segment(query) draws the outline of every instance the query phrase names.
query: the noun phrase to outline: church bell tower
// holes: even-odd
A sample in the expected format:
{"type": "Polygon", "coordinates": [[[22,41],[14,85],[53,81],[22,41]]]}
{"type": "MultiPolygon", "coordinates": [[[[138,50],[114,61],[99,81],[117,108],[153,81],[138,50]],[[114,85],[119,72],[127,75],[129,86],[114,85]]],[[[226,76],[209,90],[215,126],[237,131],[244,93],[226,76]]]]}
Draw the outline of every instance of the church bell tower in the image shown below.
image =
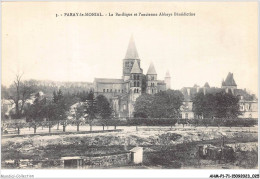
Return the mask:
{"type": "Polygon", "coordinates": [[[133,35],[132,35],[129,42],[125,58],[123,60],[123,75],[122,77],[124,80],[125,81],[129,80],[131,75],[131,71],[135,62],[136,60],[137,62],[137,63],[142,73],[142,69],[140,67],[140,58],[139,58],[137,50],[135,44],[134,40],[133,35]]]}

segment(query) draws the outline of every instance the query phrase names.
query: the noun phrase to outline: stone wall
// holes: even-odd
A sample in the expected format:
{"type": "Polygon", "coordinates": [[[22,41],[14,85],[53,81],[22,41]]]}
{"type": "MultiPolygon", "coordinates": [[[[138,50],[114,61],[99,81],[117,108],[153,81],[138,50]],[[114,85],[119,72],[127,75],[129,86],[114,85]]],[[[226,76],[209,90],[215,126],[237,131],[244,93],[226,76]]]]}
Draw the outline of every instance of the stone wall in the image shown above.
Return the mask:
{"type": "Polygon", "coordinates": [[[94,157],[88,157],[85,159],[84,160],[84,168],[99,168],[113,166],[118,166],[125,165],[129,163],[130,163],[131,159],[130,154],[131,156],[130,152],[127,153],[111,155],[102,156],[94,157]]]}

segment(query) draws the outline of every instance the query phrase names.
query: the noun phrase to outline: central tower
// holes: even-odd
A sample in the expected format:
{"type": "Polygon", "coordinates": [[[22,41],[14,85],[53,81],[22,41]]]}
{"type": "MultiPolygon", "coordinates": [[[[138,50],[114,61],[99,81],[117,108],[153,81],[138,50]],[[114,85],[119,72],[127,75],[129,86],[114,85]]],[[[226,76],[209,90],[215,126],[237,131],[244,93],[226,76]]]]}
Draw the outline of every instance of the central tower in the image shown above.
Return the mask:
{"type": "MultiPolygon", "coordinates": [[[[132,35],[129,42],[125,58],[123,60],[123,75],[122,77],[124,81],[126,81],[130,79],[131,71],[135,61],[137,61],[139,68],[140,66],[140,58],[139,58],[137,50],[135,44],[134,40],[133,35],[132,35]]],[[[142,70],[140,67],[141,72],[142,74],[142,70]]]]}

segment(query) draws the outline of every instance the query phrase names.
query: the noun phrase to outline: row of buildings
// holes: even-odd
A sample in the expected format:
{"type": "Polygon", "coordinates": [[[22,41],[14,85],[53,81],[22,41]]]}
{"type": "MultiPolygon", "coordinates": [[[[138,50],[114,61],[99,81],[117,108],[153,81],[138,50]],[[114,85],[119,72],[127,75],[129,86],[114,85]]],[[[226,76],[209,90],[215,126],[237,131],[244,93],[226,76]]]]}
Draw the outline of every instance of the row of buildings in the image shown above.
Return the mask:
{"type": "MultiPolygon", "coordinates": [[[[92,90],[94,91],[95,95],[104,95],[111,103],[116,116],[124,118],[127,117],[132,117],[134,112],[134,105],[137,98],[144,93],[153,94],[171,89],[171,77],[169,72],[167,71],[163,81],[157,78],[157,72],[152,62],[145,74],[141,66],[141,61],[138,54],[133,37],[131,37],[129,43],[125,57],[122,61],[123,68],[122,69],[122,77],[117,79],[99,78],[95,78],[93,83],[75,83],[77,82],[69,83],[58,83],[50,81],[43,81],[37,85],[41,85],[50,87],[69,86],[70,88],[92,90]]],[[[258,100],[255,96],[250,94],[244,89],[238,89],[232,73],[229,73],[224,81],[223,79],[221,88],[215,87],[211,87],[207,81],[203,87],[196,85],[192,87],[185,87],[180,90],[184,96],[183,104],[181,107],[181,118],[191,119],[196,117],[192,108],[193,104],[192,99],[196,94],[201,92],[205,94],[210,93],[217,93],[223,91],[240,97],[239,103],[242,114],[240,117],[245,118],[258,118],[258,100]]],[[[10,111],[15,108],[13,101],[1,99],[2,110],[7,111],[6,114],[8,116],[10,111]]],[[[32,103],[31,97],[28,102],[32,103]]]]}
{"type": "MultiPolygon", "coordinates": [[[[166,74],[164,80],[159,80],[153,63],[151,63],[146,73],[145,74],[141,67],[140,60],[135,44],[133,37],[130,38],[130,39],[125,58],[121,61],[123,61],[122,77],[118,79],[99,78],[95,78],[94,83],[94,91],[95,95],[103,95],[107,97],[110,101],[117,116],[120,117],[132,117],[134,110],[134,105],[137,98],[143,93],[154,94],[171,88],[171,77],[168,71],[166,74]]],[[[234,96],[239,96],[240,100],[240,110],[242,111],[242,115],[239,117],[248,118],[258,118],[258,103],[257,99],[254,95],[250,95],[246,90],[241,89],[237,89],[237,85],[235,81],[232,73],[229,73],[224,81],[223,79],[221,88],[214,87],[210,87],[207,81],[203,87],[195,85],[192,87],[185,87],[180,90],[184,96],[184,100],[181,109],[181,117],[190,119],[195,117],[192,108],[192,98],[198,93],[203,92],[204,94],[209,93],[215,93],[223,91],[227,92],[231,92],[234,96]]]]}

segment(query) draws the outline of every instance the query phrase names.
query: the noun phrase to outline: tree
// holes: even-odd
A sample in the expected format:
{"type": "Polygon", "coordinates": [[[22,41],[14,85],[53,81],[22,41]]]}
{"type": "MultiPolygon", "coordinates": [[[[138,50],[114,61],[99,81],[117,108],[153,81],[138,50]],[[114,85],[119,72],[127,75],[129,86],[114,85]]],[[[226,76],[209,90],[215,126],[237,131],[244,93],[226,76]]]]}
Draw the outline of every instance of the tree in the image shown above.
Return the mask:
{"type": "MultiPolygon", "coordinates": [[[[241,113],[239,110],[239,98],[229,93],[221,92],[220,93],[212,94],[208,94],[204,95],[203,93],[198,93],[193,99],[193,110],[196,115],[205,118],[237,118],[241,113]]],[[[224,121],[216,120],[220,123],[224,121]]]]}
{"type": "Polygon", "coordinates": [[[86,91],[81,91],[83,92],[79,92],[75,95],[80,99],[81,102],[85,102],[88,98],[88,94],[90,94],[86,91]]]}
{"type": "Polygon", "coordinates": [[[153,101],[153,96],[149,94],[142,94],[142,95],[138,97],[134,105],[134,117],[137,117],[146,118],[151,115],[150,112],[151,114],[151,109],[153,101]]]}
{"type": "Polygon", "coordinates": [[[40,99],[40,97],[36,95],[35,97],[36,97],[32,105],[31,106],[30,104],[25,113],[26,115],[27,121],[30,121],[34,129],[34,133],[36,133],[36,130],[40,123],[39,122],[43,121],[43,120],[46,116],[44,109],[45,109],[46,102],[46,98],[40,99]]]}
{"type": "Polygon", "coordinates": [[[92,123],[95,118],[96,118],[97,112],[97,108],[96,101],[94,97],[94,93],[91,91],[88,95],[87,102],[86,100],[85,106],[84,104],[85,109],[84,111],[86,115],[85,114],[85,119],[87,119],[89,123],[90,127],[90,131],[92,131],[92,123]]]}
{"type": "Polygon", "coordinates": [[[1,85],[1,99],[8,99],[9,97],[9,95],[7,87],[3,85],[1,85]]]}
{"type": "Polygon", "coordinates": [[[112,109],[109,102],[105,96],[101,95],[99,95],[99,97],[98,95],[96,99],[97,105],[97,113],[100,118],[101,118],[105,125],[108,125],[108,119],[110,119],[112,114],[112,109]]]}
{"type": "Polygon", "coordinates": [[[184,98],[182,93],[180,91],[176,90],[168,90],[166,91],[160,92],[154,95],[154,97],[151,110],[151,117],[154,118],[177,118],[179,115],[180,111],[180,107],[184,98]]]}
{"type": "Polygon", "coordinates": [[[8,98],[14,101],[15,107],[15,115],[12,117],[17,118],[23,117],[22,116],[24,109],[25,102],[30,98],[31,94],[35,92],[36,91],[34,82],[33,80],[27,81],[22,81],[22,75],[18,74],[17,74],[15,79],[13,83],[10,87],[9,89],[9,93],[8,98]]]}
{"type": "MultiPolygon", "coordinates": [[[[64,97],[62,91],[61,92],[60,88],[56,94],[56,91],[53,92],[53,101],[52,99],[54,106],[53,106],[55,110],[55,117],[51,119],[58,121],[57,124],[57,130],[59,130],[59,121],[65,120],[67,117],[67,111],[69,110],[69,106],[67,102],[66,102],[64,97]]],[[[66,123],[63,123],[63,127],[64,125],[66,123]]]]}
{"type": "Polygon", "coordinates": [[[214,95],[212,94],[208,94],[204,95],[203,93],[199,93],[195,95],[193,99],[193,111],[198,117],[199,118],[211,118],[215,116],[215,110],[216,100],[214,95]]]}
{"type": "Polygon", "coordinates": [[[240,108],[239,103],[239,98],[229,93],[221,92],[220,93],[216,93],[216,97],[215,95],[216,101],[215,110],[216,117],[221,118],[237,118],[241,113],[239,109],[240,108]]]}
{"type": "Polygon", "coordinates": [[[47,124],[49,129],[49,133],[51,133],[51,129],[55,123],[56,115],[57,117],[56,113],[55,108],[56,110],[56,104],[55,104],[51,101],[47,103],[45,104],[47,105],[45,105],[43,110],[45,114],[47,120],[47,124]]]}
{"type": "Polygon", "coordinates": [[[74,112],[73,116],[75,120],[74,121],[74,122],[77,126],[77,131],[79,131],[79,125],[83,123],[82,119],[81,121],[82,117],[84,117],[84,105],[82,103],[78,103],[76,107],[74,108],[74,112]]]}
{"type": "Polygon", "coordinates": [[[198,118],[203,118],[205,110],[205,95],[202,93],[197,93],[193,99],[193,109],[192,107],[194,114],[198,116],[198,118]]]}
{"type": "Polygon", "coordinates": [[[184,98],[182,93],[180,91],[176,90],[166,90],[168,91],[160,92],[154,95],[144,94],[137,98],[134,108],[135,112],[134,111],[134,116],[137,117],[148,118],[146,117],[155,118],[175,118],[179,117],[180,107],[184,98]]]}

